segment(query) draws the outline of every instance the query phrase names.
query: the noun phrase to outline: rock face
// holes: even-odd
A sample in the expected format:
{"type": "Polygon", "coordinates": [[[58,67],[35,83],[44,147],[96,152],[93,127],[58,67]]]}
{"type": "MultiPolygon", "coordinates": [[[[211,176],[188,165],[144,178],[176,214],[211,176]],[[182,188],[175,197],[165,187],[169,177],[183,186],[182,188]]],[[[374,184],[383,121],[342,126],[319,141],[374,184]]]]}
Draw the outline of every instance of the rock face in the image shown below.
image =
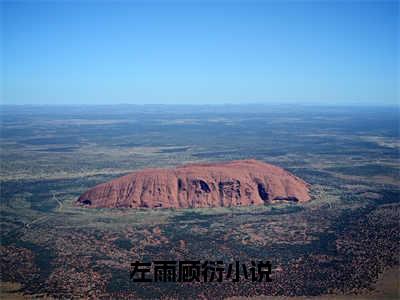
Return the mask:
{"type": "Polygon", "coordinates": [[[241,160],[232,162],[209,164],[191,164],[171,169],[147,169],[135,172],[108,182],[98,185],[81,195],[77,201],[80,205],[92,207],[115,208],[119,207],[144,208],[160,208],[221,207],[255,205],[284,201],[304,202],[310,200],[308,185],[299,178],[279,167],[255,160],[241,160]]]}

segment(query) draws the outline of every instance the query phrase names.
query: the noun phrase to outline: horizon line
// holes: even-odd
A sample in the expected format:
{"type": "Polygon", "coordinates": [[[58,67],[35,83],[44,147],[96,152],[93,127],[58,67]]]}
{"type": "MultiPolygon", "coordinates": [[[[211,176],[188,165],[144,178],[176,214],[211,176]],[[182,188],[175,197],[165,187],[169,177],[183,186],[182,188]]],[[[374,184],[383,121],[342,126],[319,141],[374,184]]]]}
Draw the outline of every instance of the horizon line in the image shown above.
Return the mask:
{"type": "Polygon", "coordinates": [[[363,102],[357,103],[326,103],[328,104],[320,103],[298,103],[294,102],[280,103],[252,102],[246,103],[229,103],[231,102],[223,103],[117,103],[113,104],[109,103],[93,104],[84,103],[80,104],[72,103],[64,103],[60,104],[56,103],[30,104],[16,103],[12,104],[0,103],[0,107],[86,107],[127,106],[133,106],[148,107],[161,106],[198,107],[214,107],[237,106],[252,106],[256,105],[267,106],[303,106],[307,107],[311,106],[318,107],[400,107],[400,100],[396,103],[367,103],[363,102]]]}

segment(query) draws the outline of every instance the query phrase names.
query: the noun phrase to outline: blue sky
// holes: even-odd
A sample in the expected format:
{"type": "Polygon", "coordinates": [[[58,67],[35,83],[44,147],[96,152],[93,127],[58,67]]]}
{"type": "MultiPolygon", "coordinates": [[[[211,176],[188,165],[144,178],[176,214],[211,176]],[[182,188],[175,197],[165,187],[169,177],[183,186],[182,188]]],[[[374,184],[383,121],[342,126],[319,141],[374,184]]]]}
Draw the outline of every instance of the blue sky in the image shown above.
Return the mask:
{"type": "Polygon", "coordinates": [[[2,20],[2,76],[3,85],[1,102],[5,104],[115,104],[123,103],[144,104],[175,104],[272,103],[389,105],[399,102],[398,49],[399,4],[395,1],[356,2],[342,1],[277,2],[273,1],[242,2],[238,1],[202,2],[189,1],[183,2],[86,1],[52,2],[3,2],[1,4],[2,20]]]}

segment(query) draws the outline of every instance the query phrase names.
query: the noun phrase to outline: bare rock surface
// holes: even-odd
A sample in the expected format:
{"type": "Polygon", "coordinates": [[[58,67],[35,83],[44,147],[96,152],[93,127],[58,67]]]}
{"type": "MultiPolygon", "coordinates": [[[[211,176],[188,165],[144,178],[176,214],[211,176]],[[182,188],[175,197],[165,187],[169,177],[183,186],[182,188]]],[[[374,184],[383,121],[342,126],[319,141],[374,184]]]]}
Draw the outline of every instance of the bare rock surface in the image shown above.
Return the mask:
{"type": "Polygon", "coordinates": [[[183,208],[206,207],[221,207],[259,205],[281,201],[304,202],[310,200],[308,184],[284,169],[270,164],[255,160],[239,160],[229,162],[202,164],[191,164],[169,169],[144,169],[96,186],[86,192],[79,197],[77,204],[90,207],[115,208],[183,208]]]}

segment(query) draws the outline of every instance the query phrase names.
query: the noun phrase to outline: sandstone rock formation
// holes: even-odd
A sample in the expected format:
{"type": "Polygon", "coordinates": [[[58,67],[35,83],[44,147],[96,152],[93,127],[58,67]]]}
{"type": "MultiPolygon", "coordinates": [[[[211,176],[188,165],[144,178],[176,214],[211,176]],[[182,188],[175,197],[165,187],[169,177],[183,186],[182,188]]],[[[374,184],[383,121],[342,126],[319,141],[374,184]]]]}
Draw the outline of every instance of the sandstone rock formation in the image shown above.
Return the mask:
{"type": "Polygon", "coordinates": [[[310,200],[308,185],[299,178],[279,167],[255,160],[240,160],[222,163],[204,164],[191,164],[169,169],[147,169],[135,172],[108,182],[98,185],[81,195],[77,201],[80,205],[92,207],[102,207],[115,208],[119,207],[146,208],[160,208],[219,207],[255,205],[270,203],[276,201],[296,201],[302,202],[310,200]]]}

